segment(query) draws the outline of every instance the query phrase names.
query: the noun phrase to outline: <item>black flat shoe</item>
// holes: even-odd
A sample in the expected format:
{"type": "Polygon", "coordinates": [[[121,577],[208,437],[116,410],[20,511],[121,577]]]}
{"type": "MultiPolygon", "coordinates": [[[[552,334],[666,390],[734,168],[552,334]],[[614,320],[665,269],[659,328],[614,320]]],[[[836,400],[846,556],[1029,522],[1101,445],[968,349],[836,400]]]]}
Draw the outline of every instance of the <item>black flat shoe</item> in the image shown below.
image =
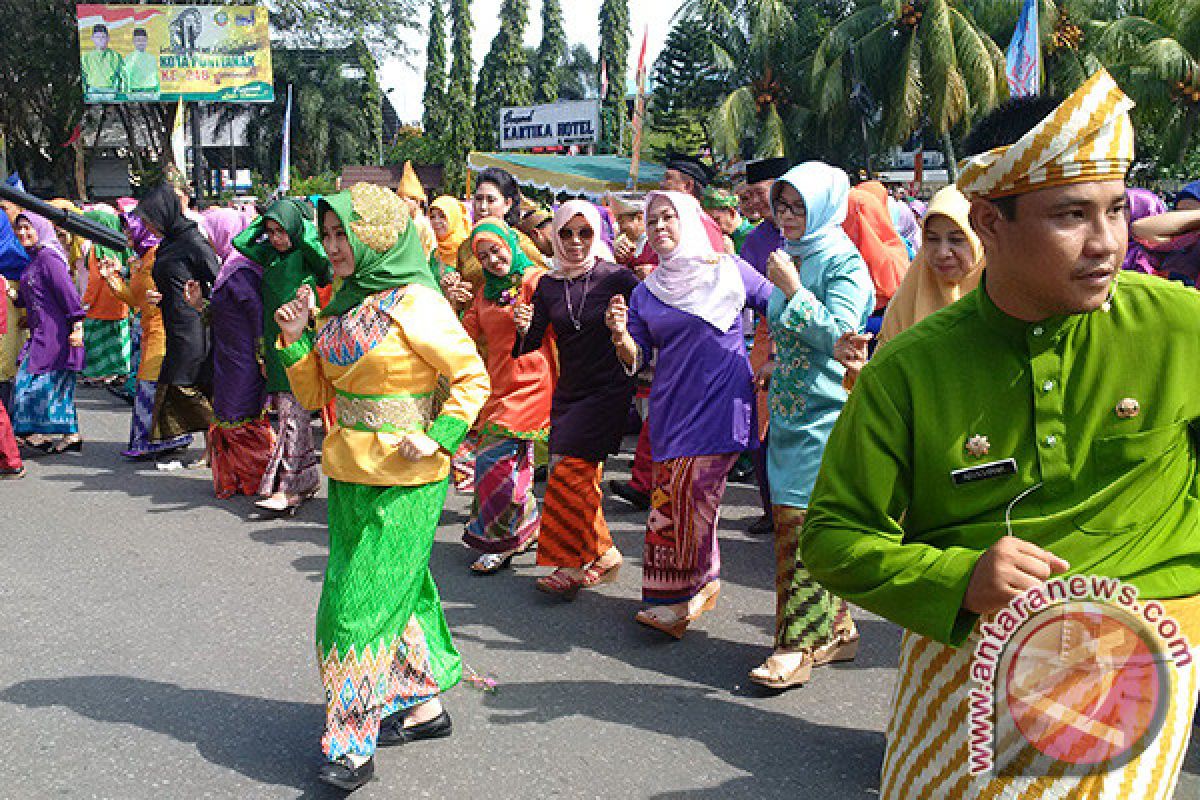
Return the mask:
{"type": "Polygon", "coordinates": [[[613,480],[608,482],[608,487],[612,493],[628,503],[636,509],[640,511],[645,511],[649,509],[650,503],[650,498],[649,494],[636,489],[630,483],[613,480]]]}
{"type": "Polygon", "coordinates": [[[355,768],[350,766],[349,760],[344,757],[336,761],[327,762],[321,766],[318,772],[318,779],[326,783],[348,792],[352,792],[360,788],[373,779],[375,770],[373,757],[355,768]]]}
{"type": "Polygon", "coordinates": [[[773,533],[773,523],[772,518],[768,515],[764,514],[750,525],[747,532],[753,535],[764,535],[773,533]]]}
{"type": "Polygon", "coordinates": [[[453,728],[452,722],[448,712],[443,709],[440,715],[431,720],[409,727],[404,727],[404,715],[400,713],[393,714],[382,721],[377,742],[379,746],[389,746],[406,744],[421,740],[444,738],[451,735],[453,728]]]}

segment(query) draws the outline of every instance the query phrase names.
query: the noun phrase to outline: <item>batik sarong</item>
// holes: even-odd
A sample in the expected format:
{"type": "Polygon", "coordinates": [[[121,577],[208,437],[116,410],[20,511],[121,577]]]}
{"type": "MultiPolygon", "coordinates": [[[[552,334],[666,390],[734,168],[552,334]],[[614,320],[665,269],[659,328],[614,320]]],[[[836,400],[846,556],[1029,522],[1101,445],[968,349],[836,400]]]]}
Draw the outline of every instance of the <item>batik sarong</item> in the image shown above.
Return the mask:
{"type": "Polygon", "coordinates": [[[26,365],[24,361],[18,369],[14,382],[11,419],[16,436],[25,436],[30,434],[61,435],[78,433],[78,421],[75,400],[75,392],[78,373],[62,370],[33,375],[26,371],[26,365]]]}
{"type": "MultiPolygon", "coordinates": [[[[963,798],[994,798],[998,800],[1172,800],[1191,731],[1200,679],[1200,597],[1159,601],[1191,643],[1192,664],[1180,669],[1169,663],[1170,697],[1161,731],[1151,744],[1124,766],[1090,775],[1070,775],[1066,761],[1053,761],[1047,766],[1034,764],[1040,755],[1012,725],[995,726],[1000,742],[997,763],[1008,763],[1015,755],[1016,763],[999,774],[970,775],[972,742],[971,690],[980,686],[971,679],[979,637],[979,626],[962,647],[956,649],[907,631],[903,636],[882,773],[881,800],[959,800],[963,798]]],[[[1074,731],[1086,730],[1096,736],[1087,718],[1080,719],[1065,707],[1061,731],[1081,739],[1074,731]]],[[[1094,675],[1080,686],[1092,693],[1101,682],[1094,675]]],[[[1101,696],[1096,700],[1101,706],[1112,699],[1101,696]]]]}
{"type": "Polygon", "coordinates": [[[483,553],[503,553],[522,548],[538,535],[540,516],[537,501],[533,491],[534,443],[530,440],[482,435],[477,448],[474,477],[475,495],[470,519],[463,536],[463,541],[472,548],[483,553]]]}
{"type": "Polygon", "coordinates": [[[814,580],[804,566],[798,563],[798,542],[804,519],[804,509],[778,505],[773,507],[776,567],[776,618],[775,648],[795,651],[803,649],[812,650],[830,644],[835,637],[851,637],[856,631],[847,603],[831,593],[814,580]]]}
{"type": "Polygon", "coordinates": [[[729,471],[738,457],[738,453],[673,458],[653,465],[653,486],[645,539],[643,569],[643,601],[652,604],[672,604],[686,602],[699,593],[704,586],[719,577],[720,559],[717,532],[720,505],[729,471]]]}
{"type": "Polygon", "coordinates": [[[218,421],[210,428],[208,438],[208,452],[216,498],[224,499],[237,494],[254,495],[260,487],[275,445],[275,436],[265,413],[254,419],[229,423],[218,421]]]}
{"type": "Polygon", "coordinates": [[[126,376],[130,371],[132,348],[129,322],[128,318],[117,320],[101,320],[85,318],[83,324],[85,353],[86,355],[83,375],[88,378],[99,378],[113,376],[126,376]]]}
{"type": "Polygon", "coordinates": [[[378,487],[329,480],[329,554],[316,622],[317,653],[326,700],[326,723],[321,745],[325,756],[332,761],[348,754],[369,758],[375,751],[380,723],[387,715],[419,705],[454,686],[461,679],[462,667],[443,614],[440,599],[428,566],[434,537],[447,492],[447,480],[414,487],[378,487]]]}
{"type": "Polygon", "coordinates": [[[156,391],[151,429],[151,439],[157,441],[173,440],[184,434],[200,432],[206,432],[213,420],[213,412],[208,398],[198,387],[167,384],[159,382],[156,386],[156,391]]]}
{"type": "Polygon", "coordinates": [[[478,443],[478,434],[473,432],[467,435],[451,459],[451,467],[453,484],[456,490],[463,493],[470,493],[474,491],[474,481],[476,450],[478,443]]]}
{"type": "Polygon", "coordinates": [[[131,417],[129,440],[127,449],[121,453],[123,457],[134,459],[138,459],[166,451],[185,448],[191,444],[193,436],[186,434],[164,441],[152,441],[150,436],[157,386],[156,381],[138,381],[134,399],[134,405],[131,417]]]}
{"type": "Polygon", "coordinates": [[[544,497],[537,553],[537,565],[576,568],[591,564],[613,546],[613,541],[601,507],[602,495],[601,486],[602,464],[568,456],[560,457],[556,456],[552,458],[544,497]]]}
{"type": "Polygon", "coordinates": [[[270,454],[258,491],[261,496],[270,496],[280,492],[295,496],[314,493],[320,487],[320,467],[314,443],[311,413],[301,405],[291,392],[279,392],[268,395],[268,401],[275,410],[277,417],[277,427],[274,447],[270,454]]]}

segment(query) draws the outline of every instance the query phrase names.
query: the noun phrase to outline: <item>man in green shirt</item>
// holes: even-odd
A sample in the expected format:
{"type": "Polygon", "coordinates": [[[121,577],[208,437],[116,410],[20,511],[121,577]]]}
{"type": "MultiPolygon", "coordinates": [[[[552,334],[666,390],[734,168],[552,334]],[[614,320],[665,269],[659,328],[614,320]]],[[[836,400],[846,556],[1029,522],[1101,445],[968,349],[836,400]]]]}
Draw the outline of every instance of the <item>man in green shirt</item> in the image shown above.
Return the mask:
{"type": "Polygon", "coordinates": [[[125,59],[125,84],[129,93],[148,93],[157,94],[160,86],[159,79],[159,68],[157,56],[147,53],[148,37],[146,30],[142,28],[135,28],[132,34],[132,39],[135,50],[125,59]]]}
{"type": "Polygon", "coordinates": [[[1053,576],[1106,576],[1137,588],[1140,600],[1159,599],[1194,641],[1200,639],[1200,474],[1192,428],[1200,418],[1200,393],[1185,379],[1200,357],[1200,293],[1148,275],[1117,274],[1128,243],[1124,175],[1133,156],[1132,104],[1103,70],[1060,105],[1041,97],[1016,99],[980,123],[967,142],[968,158],[958,185],[972,200],[971,223],[986,248],[986,276],[977,290],[893,339],[865,366],[828,443],[803,534],[799,555],[814,577],[833,593],[906,627],[883,769],[882,799],[981,797],[1171,798],[1187,742],[1196,696],[1195,660],[1174,679],[1166,721],[1155,741],[1123,767],[1083,777],[974,774],[968,765],[974,730],[970,690],[980,626],[1053,576]]]}
{"type": "Polygon", "coordinates": [[[105,92],[122,92],[124,87],[123,60],[119,54],[109,48],[109,34],[106,24],[97,24],[93,26],[92,39],[95,49],[82,55],[83,82],[86,90],[105,92]]]}

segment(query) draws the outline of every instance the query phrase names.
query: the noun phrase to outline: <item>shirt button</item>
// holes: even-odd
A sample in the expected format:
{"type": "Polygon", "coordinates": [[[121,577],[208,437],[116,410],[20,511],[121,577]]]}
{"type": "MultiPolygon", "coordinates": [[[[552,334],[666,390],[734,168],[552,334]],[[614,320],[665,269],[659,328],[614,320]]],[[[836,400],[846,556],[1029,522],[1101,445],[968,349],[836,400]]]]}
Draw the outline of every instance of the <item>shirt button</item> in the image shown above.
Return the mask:
{"type": "Polygon", "coordinates": [[[1053,390],[1054,386],[1054,380],[1048,380],[1043,383],[1042,388],[1043,392],[1049,392],[1053,390]]]}
{"type": "Polygon", "coordinates": [[[1053,435],[1049,435],[1045,437],[1044,442],[1046,446],[1051,447],[1055,446],[1057,442],[1057,437],[1053,435]]]}
{"type": "Polygon", "coordinates": [[[1037,326],[1032,329],[1032,334],[1035,336],[1041,336],[1044,332],[1044,328],[1041,326],[1037,326]]]}

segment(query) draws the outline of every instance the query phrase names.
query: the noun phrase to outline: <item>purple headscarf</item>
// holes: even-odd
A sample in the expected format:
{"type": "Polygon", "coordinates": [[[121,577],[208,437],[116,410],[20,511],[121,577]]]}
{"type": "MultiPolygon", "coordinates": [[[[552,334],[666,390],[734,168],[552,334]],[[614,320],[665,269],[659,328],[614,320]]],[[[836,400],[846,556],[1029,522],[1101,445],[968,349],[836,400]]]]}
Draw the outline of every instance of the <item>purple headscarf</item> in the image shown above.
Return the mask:
{"type": "Polygon", "coordinates": [[[160,239],[149,231],[142,219],[132,210],[119,215],[128,232],[128,235],[135,251],[140,257],[145,255],[148,251],[159,244],[160,239]]]}
{"type": "Polygon", "coordinates": [[[907,203],[895,199],[889,196],[887,204],[897,231],[908,247],[910,258],[914,256],[921,245],[922,234],[920,226],[913,211],[907,203]]]}
{"type": "Polygon", "coordinates": [[[1157,274],[1162,258],[1149,252],[1141,244],[1134,240],[1132,233],[1132,223],[1140,219],[1161,214],[1167,210],[1164,202],[1157,194],[1149,190],[1137,188],[1126,189],[1129,222],[1131,227],[1127,252],[1122,266],[1122,270],[1130,270],[1147,274],[1157,274]]]}
{"type": "Polygon", "coordinates": [[[48,220],[40,215],[22,209],[18,216],[27,219],[37,233],[39,247],[49,247],[57,251],[64,259],[69,261],[66,251],[57,237],[54,225],[48,220]]]}
{"type": "Polygon", "coordinates": [[[611,211],[603,205],[598,204],[594,204],[600,216],[602,228],[601,232],[601,239],[611,251],[614,244],[616,232],[616,226],[611,211]]]}
{"type": "Polygon", "coordinates": [[[246,226],[242,212],[228,208],[210,208],[203,213],[204,222],[203,231],[209,239],[219,259],[223,262],[228,259],[233,249],[232,242],[235,236],[243,231],[246,226]]]}

